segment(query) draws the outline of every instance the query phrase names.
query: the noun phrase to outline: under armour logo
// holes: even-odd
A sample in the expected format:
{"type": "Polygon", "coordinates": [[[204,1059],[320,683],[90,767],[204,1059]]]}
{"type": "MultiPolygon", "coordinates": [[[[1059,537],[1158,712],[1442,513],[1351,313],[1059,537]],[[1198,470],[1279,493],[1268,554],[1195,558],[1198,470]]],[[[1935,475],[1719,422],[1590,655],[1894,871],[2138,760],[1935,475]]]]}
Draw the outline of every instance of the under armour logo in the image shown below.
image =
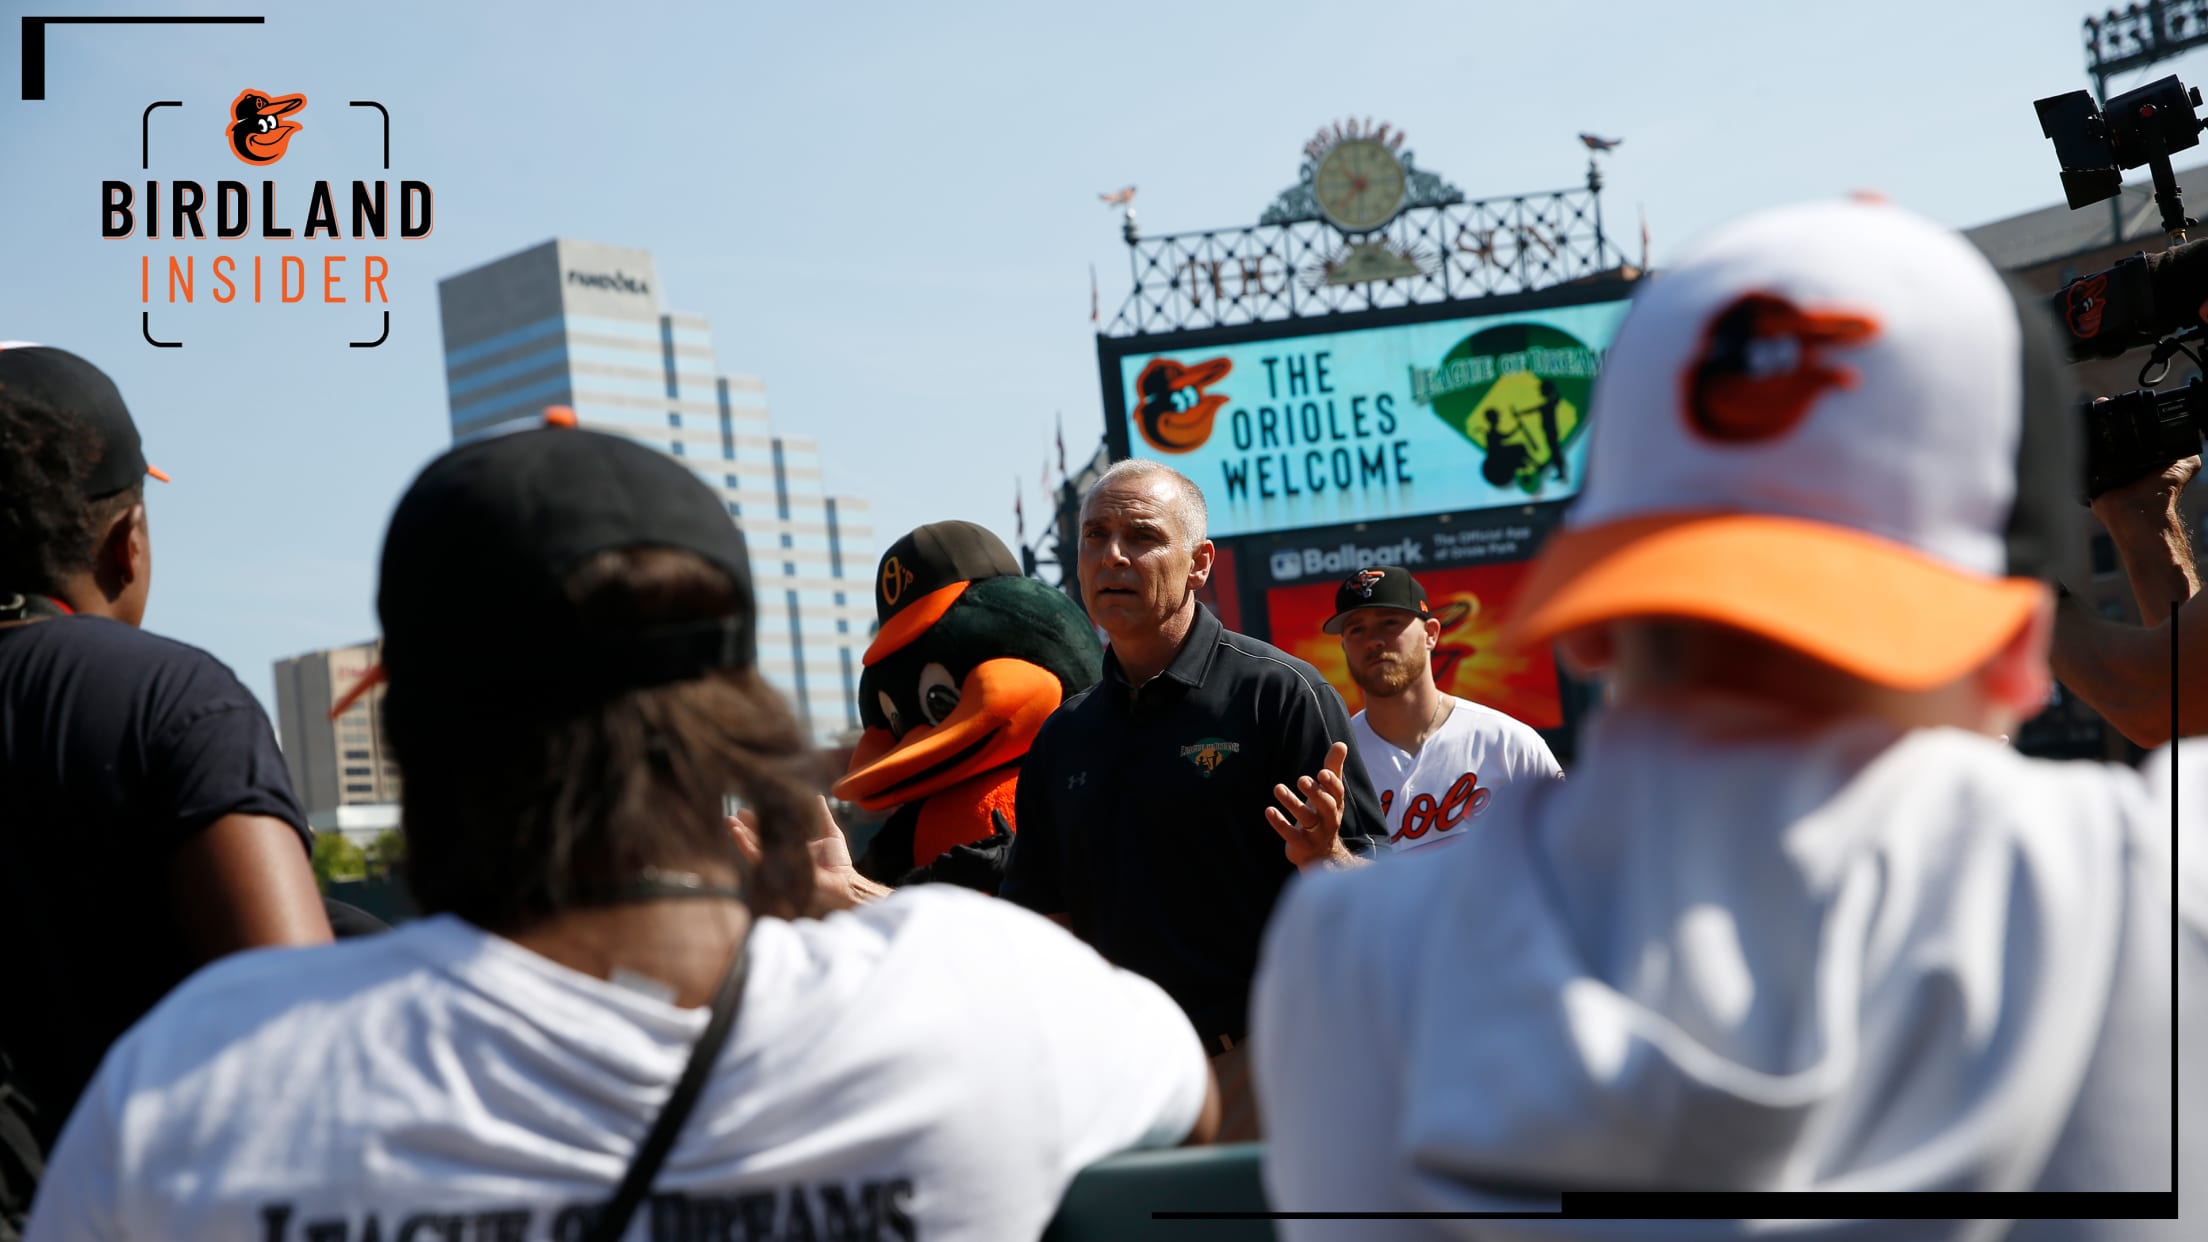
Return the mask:
{"type": "Polygon", "coordinates": [[[1085,788],[1087,773],[1083,771],[1069,776],[1067,783],[1067,789],[1085,788]]]}

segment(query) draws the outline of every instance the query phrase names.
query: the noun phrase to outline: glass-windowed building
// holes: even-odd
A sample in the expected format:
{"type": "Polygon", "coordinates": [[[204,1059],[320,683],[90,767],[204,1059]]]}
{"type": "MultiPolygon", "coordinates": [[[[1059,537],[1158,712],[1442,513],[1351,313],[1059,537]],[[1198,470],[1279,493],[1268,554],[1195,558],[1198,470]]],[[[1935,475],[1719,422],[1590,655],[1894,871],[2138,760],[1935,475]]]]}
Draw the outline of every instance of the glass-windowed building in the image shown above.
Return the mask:
{"type": "Polygon", "coordinates": [[[396,764],[385,744],[381,716],[385,689],[377,683],[333,719],[329,710],[381,662],[381,640],[345,647],[320,650],[276,662],[273,667],[278,733],[293,788],[313,822],[339,809],[391,805],[400,802],[401,783],[396,764]]]}
{"type": "Polygon", "coordinates": [[[855,691],[873,617],[870,582],[877,554],[866,501],[827,494],[817,442],[773,432],[761,380],[717,372],[710,327],[703,317],[666,311],[652,255],[640,250],[558,238],[444,280],[439,285],[449,410],[455,442],[540,419],[546,405],[569,405],[583,427],[634,439],[681,459],[718,493],[747,538],[758,592],[760,668],[825,743],[859,726],[855,691]]]}

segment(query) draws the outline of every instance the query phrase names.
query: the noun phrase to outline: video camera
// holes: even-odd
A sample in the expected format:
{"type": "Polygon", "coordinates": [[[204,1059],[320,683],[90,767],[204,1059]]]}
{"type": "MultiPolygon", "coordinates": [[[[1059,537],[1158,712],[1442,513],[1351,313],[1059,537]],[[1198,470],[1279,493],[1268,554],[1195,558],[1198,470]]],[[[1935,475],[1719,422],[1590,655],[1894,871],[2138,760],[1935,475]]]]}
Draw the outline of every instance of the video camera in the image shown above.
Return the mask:
{"type": "Polygon", "coordinates": [[[2124,170],[2148,166],[2170,248],[2152,257],[2142,252],[2108,270],[2079,277],[2052,296],[2051,307],[2067,335],[2072,362],[2112,357],[2151,344],[2155,351],[2139,376],[2143,388],[2086,406],[2088,499],[2199,452],[2208,434],[2208,387],[2198,378],[2168,393],[2153,390],[2181,350],[2208,371],[2192,345],[2208,336],[2202,311],[2208,303],[2208,241],[2185,242],[2185,231],[2196,223],[2185,216],[2169,156],[2200,144],[2202,94],[2173,75],[2114,97],[2098,110],[2090,93],[2078,91],[2035,101],[2043,132],[2055,145],[2067,201],[2074,210],[2118,195],[2124,170]]]}

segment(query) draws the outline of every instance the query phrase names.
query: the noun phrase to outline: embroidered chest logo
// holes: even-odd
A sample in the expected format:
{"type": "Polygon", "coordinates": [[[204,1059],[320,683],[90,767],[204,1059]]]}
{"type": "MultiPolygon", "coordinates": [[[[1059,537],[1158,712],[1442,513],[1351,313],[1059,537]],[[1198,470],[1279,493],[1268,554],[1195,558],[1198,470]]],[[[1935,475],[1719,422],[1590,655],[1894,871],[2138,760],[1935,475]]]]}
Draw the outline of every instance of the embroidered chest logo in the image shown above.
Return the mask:
{"type": "Polygon", "coordinates": [[[1229,756],[1239,752],[1241,748],[1240,743],[1217,738],[1206,738],[1180,748],[1179,754],[1202,770],[1207,778],[1214,773],[1229,756]]]}

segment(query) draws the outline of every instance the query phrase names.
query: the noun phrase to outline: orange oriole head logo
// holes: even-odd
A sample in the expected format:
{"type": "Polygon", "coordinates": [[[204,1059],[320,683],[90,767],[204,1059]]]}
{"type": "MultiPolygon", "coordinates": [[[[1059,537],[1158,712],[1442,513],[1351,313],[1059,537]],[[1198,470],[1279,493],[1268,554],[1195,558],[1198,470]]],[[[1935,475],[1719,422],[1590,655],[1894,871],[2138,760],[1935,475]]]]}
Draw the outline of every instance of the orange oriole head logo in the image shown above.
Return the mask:
{"type": "Polygon", "coordinates": [[[1363,598],[1370,599],[1374,589],[1385,577],[1384,571],[1374,568],[1369,568],[1360,571],[1352,576],[1343,586],[1343,591],[1355,591],[1363,598]]]}
{"type": "Polygon", "coordinates": [[[1164,358],[1152,359],[1141,372],[1135,384],[1141,401],[1136,413],[1136,425],[1143,439],[1159,452],[1182,453],[1198,448],[1209,439],[1217,411],[1228,400],[1224,394],[1205,394],[1204,388],[1224,378],[1232,370],[1232,359],[1221,357],[1189,366],[1164,358]]]}
{"type": "Polygon", "coordinates": [[[1684,377],[1684,409],[1690,426],[1705,438],[1728,443],[1754,442],[1780,436],[1795,427],[1827,390],[1853,388],[1860,378],[1854,370],[1827,360],[1825,350],[1860,346],[1877,334],[1878,321],[1861,313],[1829,309],[1807,310],[1772,294],[1753,293],[1735,300],[1710,321],[1700,350],[1684,377]]]}
{"type": "Polygon", "coordinates": [[[232,121],[228,131],[233,152],[243,161],[255,165],[271,165],[281,160],[286,153],[290,139],[302,127],[296,122],[277,119],[305,107],[307,100],[303,94],[272,97],[248,89],[240,93],[232,103],[232,121]]]}
{"type": "Polygon", "coordinates": [[[2099,335],[2106,306],[2105,293],[2108,279],[2105,273],[2073,281],[2064,291],[2063,313],[2066,325],[2073,336],[2082,339],[2090,339],[2099,335]]]}

